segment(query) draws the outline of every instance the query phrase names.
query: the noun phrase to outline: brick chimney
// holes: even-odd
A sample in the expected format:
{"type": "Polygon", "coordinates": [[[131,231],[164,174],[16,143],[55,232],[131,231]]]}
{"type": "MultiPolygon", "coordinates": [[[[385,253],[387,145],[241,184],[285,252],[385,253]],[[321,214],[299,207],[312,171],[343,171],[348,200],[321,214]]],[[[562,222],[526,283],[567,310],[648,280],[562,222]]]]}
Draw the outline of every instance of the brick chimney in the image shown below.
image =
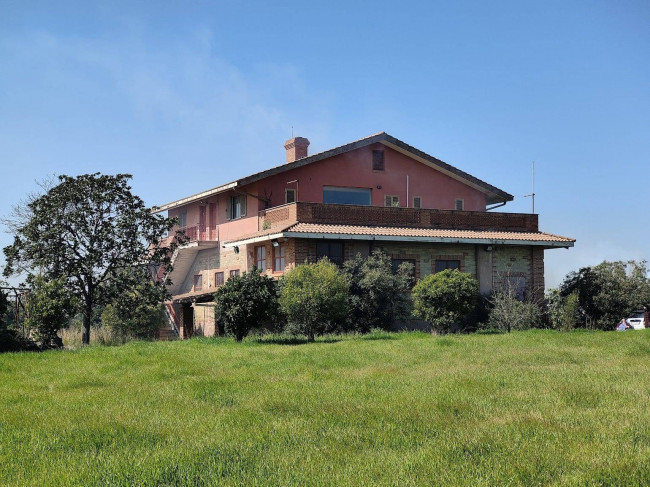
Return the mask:
{"type": "Polygon", "coordinates": [[[307,138],[300,137],[296,137],[286,141],[284,146],[286,150],[286,162],[290,163],[303,158],[307,157],[308,153],[308,147],[310,143],[307,138]]]}

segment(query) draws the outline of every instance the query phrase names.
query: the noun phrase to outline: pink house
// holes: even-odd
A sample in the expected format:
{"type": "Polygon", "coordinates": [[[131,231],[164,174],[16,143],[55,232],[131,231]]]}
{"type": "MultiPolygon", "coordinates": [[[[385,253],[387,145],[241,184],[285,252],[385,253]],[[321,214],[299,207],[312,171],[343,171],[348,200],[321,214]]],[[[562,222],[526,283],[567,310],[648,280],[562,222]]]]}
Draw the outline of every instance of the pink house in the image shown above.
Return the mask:
{"type": "Polygon", "coordinates": [[[407,261],[413,263],[417,279],[446,268],[456,268],[476,276],[482,293],[487,293],[507,280],[515,280],[519,291],[540,298],[544,289],[544,249],[572,247],[575,240],[539,231],[537,215],[490,211],[513,200],[513,196],[383,132],[309,157],[307,138],[297,137],[286,142],[286,163],[155,208],[177,218],[191,241],[176,252],[170,291],[173,297],[167,308],[181,337],[196,335],[211,336],[218,332],[212,309],[212,295],[229,278],[255,266],[271,276],[279,276],[296,265],[313,262],[325,255],[338,264],[358,254],[367,255],[375,249],[382,249],[397,263],[407,261]]]}

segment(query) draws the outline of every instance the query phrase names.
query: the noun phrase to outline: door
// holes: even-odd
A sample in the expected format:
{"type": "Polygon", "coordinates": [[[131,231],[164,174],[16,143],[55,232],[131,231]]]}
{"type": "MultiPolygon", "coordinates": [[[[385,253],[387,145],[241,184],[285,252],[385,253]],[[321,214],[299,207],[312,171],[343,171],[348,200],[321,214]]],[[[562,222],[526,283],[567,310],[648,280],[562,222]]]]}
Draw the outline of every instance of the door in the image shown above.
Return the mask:
{"type": "Polygon", "coordinates": [[[206,240],[206,206],[200,206],[199,209],[199,240],[206,240]]]}
{"type": "Polygon", "coordinates": [[[479,290],[482,295],[489,295],[493,288],[493,253],[491,250],[487,251],[485,246],[479,245],[477,248],[477,255],[478,259],[477,266],[477,272],[479,284],[479,290]]]}

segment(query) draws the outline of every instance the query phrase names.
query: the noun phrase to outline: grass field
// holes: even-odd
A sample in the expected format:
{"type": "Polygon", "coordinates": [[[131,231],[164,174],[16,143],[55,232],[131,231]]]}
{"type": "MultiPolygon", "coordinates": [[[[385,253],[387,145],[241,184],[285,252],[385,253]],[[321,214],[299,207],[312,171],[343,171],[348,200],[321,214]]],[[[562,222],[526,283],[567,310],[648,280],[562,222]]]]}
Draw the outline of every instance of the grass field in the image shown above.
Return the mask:
{"type": "Polygon", "coordinates": [[[271,340],[237,343],[223,338],[155,343],[131,343],[121,347],[91,347],[83,350],[0,355],[0,485],[396,485],[650,485],[650,331],[617,333],[532,331],[501,335],[430,336],[423,334],[375,334],[365,337],[332,338],[311,344],[289,344],[271,340]]]}

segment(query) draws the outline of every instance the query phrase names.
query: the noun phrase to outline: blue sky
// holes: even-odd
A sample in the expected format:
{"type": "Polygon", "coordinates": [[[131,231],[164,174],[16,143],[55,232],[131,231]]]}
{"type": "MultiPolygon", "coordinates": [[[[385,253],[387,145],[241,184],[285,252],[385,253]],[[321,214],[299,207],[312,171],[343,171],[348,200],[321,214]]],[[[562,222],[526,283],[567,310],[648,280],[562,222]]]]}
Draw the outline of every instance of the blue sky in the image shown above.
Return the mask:
{"type": "MultiPolygon", "coordinates": [[[[577,238],[576,248],[546,252],[547,285],[556,286],[568,271],[610,259],[649,259],[650,151],[650,5],[647,1],[523,2],[255,2],[251,1],[87,2],[39,2],[0,0],[0,160],[2,179],[0,212],[4,215],[47,174],[133,173],[133,188],[149,205],[160,204],[284,162],[284,142],[292,133],[310,138],[312,154],[383,130],[516,196],[504,210],[530,212],[530,164],[536,163],[536,206],[542,230],[577,238]]],[[[9,245],[12,236],[0,233],[0,246],[9,245]]]]}

